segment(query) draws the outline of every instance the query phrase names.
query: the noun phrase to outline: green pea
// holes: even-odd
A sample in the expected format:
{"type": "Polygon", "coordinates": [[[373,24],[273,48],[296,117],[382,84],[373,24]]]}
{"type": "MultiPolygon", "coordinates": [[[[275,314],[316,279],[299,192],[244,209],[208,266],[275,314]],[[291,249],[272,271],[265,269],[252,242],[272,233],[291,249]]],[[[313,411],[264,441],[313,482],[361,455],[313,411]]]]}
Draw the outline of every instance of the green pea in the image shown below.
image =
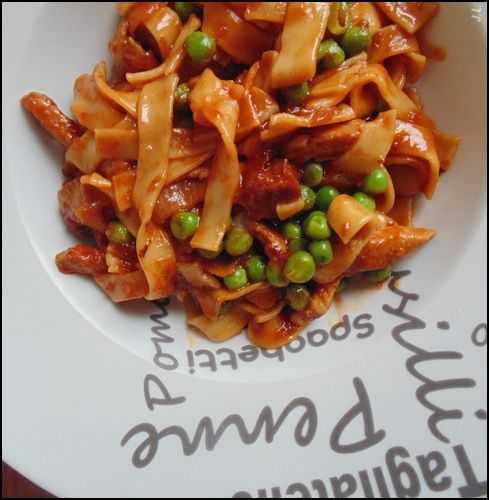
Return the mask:
{"type": "Polygon", "coordinates": [[[305,283],[311,280],[315,273],[316,268],[313,256],[308,252],[300,250],[301,251],[296,252],[289,257],[284,268],[284,275],[291,283],[305,283]]]}
{"type": "Polygon", "coordinates": [[[238,289],[246,285],[248,282],[246,271],[243,267],[239,266],[232,274],[225,277],[223,279],[225,286],[229,289],[238,289]]]}
{"type": "Polygon", "coordinates": [[[301,238],[302,236],[302,229],[300,224],[293,222],[287,222],[282,225],[282,233],[284,237],[288,240],[292,240],[294,239],[301,238]]]}
{"type": "Polygon", "coordinates": [[[377,270],[366,272],[365,275],[368,280],[373,283],[378,283],[384,281],[390,277],[392,273],[392,269],[390,265],[384,268],[377,270]]]}
{"type": "Polygon", "coordinates": [[[365,193],[361,192],[355,192],[353,196],[356,200],[369,210],[374,211],[376,210],[376,204],[375,199],[365,193]]]}
{"type": "Polygon", "coordinates": [[[306,236],[307,237],[313,240],[323,240],[328,238],[332,235],[324,212],[318,211],[312,211],[303,222],[303,229],[306,236]]]}
{"type": "Polygon", "coordinates": [[[309,305],[311,297],[309,292],[305,286],[301,285],[294,284],[288,286],[286,292],[286,301],[289,306],[296,311],[300,311],[305,309],[309,305]]]}
{"type": "Polygon", "coordinates": [[[304,184],[310,187],[314,187],[320,185],[323,178],[323,167],[320,163],[314,162],[310,162],[305,165],[302,180],[304,184]]]}
{"type": "Polygon", "coordinates": [[[227,253],[232,256],[239,256],[244,254],[249,251],[253,244],[253,238],[249,232],[245,229],[241,227],[233,227],[227,234],[224,243],[224,247],[227,253]]]}
{"type": "Polygon", "coordinates": [[[316,54],[316,58],[318,61],[322,59],[326,54],[328,52],[328,48],[330,40],[325,40],[321,42],[319,46],[316,54]]]}
{"type": "Polygon", "coordinates": [[[307,210],[311,210],[314,206],[316,199],[316,194],[309,186],[303,185],[300,186],[301,193],[301,197],[304,202],[304,210],[309,211],[307,210]]]}
{"type": "Polygon", "coordinates": [[[327,185],[320,188],[316,195],[316,206],[322,210],[327,210],[334,199],[339,195],[339,191],[335,187],[327,185]]]}
{"type": "Polygon", "coordinates": [[[266,276],[268,281],[272,286],[280,288],[286,287],[288,285],[288,281],[282,273],[282,269],[278,263],[271,261],[267,264],[266,272],[266,276]]]}
{"type": "Polygon", "coordinates": [[[384,169],[380,168],[375,168],[364,178],[363,183],[363,188],[365,192],[372,194],[381,194],[385,192],[388,187],[388,178],[386,173],[384,169]]]}
{"type": "Polygon", "coordinates": [[[338,43],[334,39],[330,39],[320,43],[317,56],[321,63],[321,64],[324,69],[331,69],[336,67],[340,65],[344,62],[345,58],[345,53],[338,43]]]}
{"type": "Polygon", "coordinates": [[[306,250],[308,241],[304,238],[296,238],[288,241],[288,249],[290,253],[294,253],[300,250],[306,250]]]}
{"type": "Polygon", "coordinates": [[[188,104],[190,89],[186,83],[181,83],[183,84],[178,85],[175,91],[174,98],[174,104],[176,108],[185,108],[188,104]]]}
{"type": "Polygon", "coordinates": [[[174,2],[174,10],[180,18],[182,22],[186,22],[190,15],[194,10],[194,4],[191,2],[174,2]]]}
{"type": "Polygon", "coordinates": [[[308,249],[311,254],[314,258],[316,264],[321,265],[328,264],[333,258],[333,251],[332,246],[329,240],[321,240],[319,241],[315,241],[310,243],[308,249]]]}
{"type": "Polygon", "coordinates": [[[341,46],[349,58],[350,57],[367,50],[371,40],[371,36],[370,32],[367,28],[358,26],[350,26],[344,34],[341,40],[341,46]]]}
{"type": "Polygon", "coordinates": [[[196,213],[192,212],[181,212],[174,215],[171,220],[170,225],[171,230],[174,237],[180,240],[184,240],[188,238],[194,234],[197,230],[199,225],[199,217],[196,213]]]}
{"type": "Polygon", "coordinates": [[[203,249],[199,249],[198,252],[203,258],[210,260],[217,258],[222,252],[223,250],[223,245],[222,242],[218,250],[216,251],[207,250],[203,249]]]}
{"type": "Polygon", "coordinates": [[[185,42],[185,46],[187,53],[193,62],[199,64],[207,62],[212,58],[216,50],[216,45],[213,37],[200,31],[195,31],[186,38],[185,42]]]}
{"type": "Polygon", "coordinates": [[[126,226],[119,221],[113,221],[108,224],[108,227],[106,231],[106,235],[109,240],[110,241],[117,244],[123,244],[127,243],[131,241],[132,237],[129,231],[126,226]]]}
{"type": "Polygon", "coordinates": [[[301,84],[290,87],[284,90],[284,95],[288,103],[289,104],[295,106],[299,106],[303,104],[309,93],[309,83],[306,81],[301,84]]]}
{"type": "Polygon", "coordinates": [[[247,261],[245,266],[248,277],[251,282],[257,282],[264,281],[266,277],[266,264],[264,260],[261,256],[255,256],[250,257],[247,261]]]}

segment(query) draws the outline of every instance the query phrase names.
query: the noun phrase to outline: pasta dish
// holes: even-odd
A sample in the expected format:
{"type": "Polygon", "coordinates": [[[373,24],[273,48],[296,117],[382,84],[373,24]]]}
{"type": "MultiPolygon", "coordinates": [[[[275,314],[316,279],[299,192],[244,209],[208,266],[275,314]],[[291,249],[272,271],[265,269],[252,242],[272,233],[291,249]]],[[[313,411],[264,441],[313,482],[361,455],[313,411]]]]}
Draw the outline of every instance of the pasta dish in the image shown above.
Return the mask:
{"type": "Polygon", "coordinates": [[[60,272],[89,275],[115,303],[145,298],[151,301],[174,296],[183,303],[188,323],[214,341],[224,341],[246,329],[251,342],[263,348],[275,348],[292,341],[309,322],[325,314],[335,297],[353,279],[380,284],[390,276],[392,264],[432,239],[434,230],[413,226],[413,204],[419,195],[432,200],[441,173],[449,168],[458,147],[458,137],[442,132],[425,112],[414,86],[424,73],[430,54],[419,34],[440,8],[433,2],[194,2],[124,2],[117,4],[119,23],[110,43],[111,67],[102,62],[75,80],[70,119],[45,95],[34,91],[22,97],[22,105],[65,150],[63,173],[65,178],[57,197],[63,221],[81,242],[55,256],[60,272]]]}

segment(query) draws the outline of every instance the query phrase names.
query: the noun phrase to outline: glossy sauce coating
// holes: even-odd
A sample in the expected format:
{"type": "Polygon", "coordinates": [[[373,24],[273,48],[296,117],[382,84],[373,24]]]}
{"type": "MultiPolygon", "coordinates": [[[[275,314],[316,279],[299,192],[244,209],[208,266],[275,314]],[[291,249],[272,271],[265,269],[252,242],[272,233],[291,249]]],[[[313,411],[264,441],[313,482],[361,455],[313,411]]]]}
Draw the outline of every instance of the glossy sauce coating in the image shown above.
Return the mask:
{"type": "Polygon", "coordinates": [[[294,200],[298,198],[300,193],[300,186],[296,169],[286,160],[274,160],[269,163],[261,158],[257,158],[248,162],[244,168],[242,182],[240,198],[240,204],[245,207],[250,217],[258,220],[266,218],[274,218],[276,215],[276,207],[277,203],[285,202],[294,200]]]}
{"type": "Polygon", "coordinates": [[[350,274],[384,268],[392,264],[401,258],[409,254],[428,241],[435,235],[435,231],[423,228],[417,228],[401,226],[394,224],[381,229],[375,233],[366,244],[352,266],[349,271],[350,274]]]}
{"type": "Polygon", "coordinates": [[[49,132],[51,136],[64,146],[69,146],[74,139],[82,134],[83,128],[74,121],[66,116],[59,108],[54,101],[45,95],[37,92],[31,92],[22,98],[21,102],[24,108],[31,113],[36,118],[43,128],[49,132]]]}
{"type": "Polygon", "coordinates": [[[74,273],[80,274],[95,275],[106,272],[107,268],[105,260],[105,252],[102,251],[94,247],[79,244],[60,253],[56,257],[56,263],[60,271],[67,274],[74,273]]]}
{"type": "Polygon", "coordinates": [[[181,211],[186,211],[190,210],[203,202],[205,194],[206,181],[196,180],[191,180],[187,179],[178,183],[165,187],[161,192],[156,204],[153,215],[154,221],[160,224],[165,222],[175,214],[181,211]]]}

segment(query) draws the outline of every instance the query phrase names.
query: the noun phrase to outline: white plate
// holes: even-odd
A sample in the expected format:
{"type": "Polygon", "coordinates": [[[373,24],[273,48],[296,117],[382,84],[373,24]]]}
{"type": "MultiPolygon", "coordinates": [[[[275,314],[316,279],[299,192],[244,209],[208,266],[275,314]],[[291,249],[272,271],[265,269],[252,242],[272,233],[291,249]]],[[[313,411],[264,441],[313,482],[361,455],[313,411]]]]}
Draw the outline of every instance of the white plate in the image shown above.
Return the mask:
{"type": "Polygon", "coordinates": [[[368,294],[352,293],[290,346],[273,352],[253,349],[244,335],[225,345],[214,345],[187,331],[177,305],[158,309],[153,304],[114,307],[90,280],[60,275],[52,257],[73,242],[58,218],[56,194],[61,180],[59,153],[20,108],[17,100],[30,89],[44,91],[68,110],[74,78],[102,59],[116,19],[112,3],[3,3],[2,188],[3,225],[2,458],[41,486],[60,496],[257,496],[261,497],[332,496],[355,488],[354,496],[381,495],[384,482],[391,497],[401,496],[403,487],[425,496],[472,496],[483,491],[487,475],[486,448],[487,243],[485,138],[486,122],[485,11],[479,3],[444,4],[432,30],[431,40],[449,50],[445,64],[431,63],[420,88],[426,107],[442,129],[459,134],[463,141],[452,170],[443,176],[433,202],[421,204],[416,222],[438,230],[438,236],[425,248],[396,269],[412,271],[398,282],[401,290],[414,294],[404,297],[407,312],[417,318],[404,333],[394,328],[405,321],[388,311],[400,305],[402,297],[387,288],[368,294]],[[145,442],[151,433],[160,433],[160,439],[145,442]]]}

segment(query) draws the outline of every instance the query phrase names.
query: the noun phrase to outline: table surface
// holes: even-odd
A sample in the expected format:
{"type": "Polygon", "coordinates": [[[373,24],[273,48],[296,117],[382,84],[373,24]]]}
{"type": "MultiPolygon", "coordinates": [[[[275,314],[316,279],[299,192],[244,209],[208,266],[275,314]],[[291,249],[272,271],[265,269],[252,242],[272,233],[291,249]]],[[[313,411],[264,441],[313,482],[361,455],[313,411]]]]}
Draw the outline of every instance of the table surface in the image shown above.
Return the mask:
{"type": "Polygon", "coordinates": [[[53,498],[55,497],[35,485],[18,473],[4,462],[2,462],[2,498],[53,498]]]}

